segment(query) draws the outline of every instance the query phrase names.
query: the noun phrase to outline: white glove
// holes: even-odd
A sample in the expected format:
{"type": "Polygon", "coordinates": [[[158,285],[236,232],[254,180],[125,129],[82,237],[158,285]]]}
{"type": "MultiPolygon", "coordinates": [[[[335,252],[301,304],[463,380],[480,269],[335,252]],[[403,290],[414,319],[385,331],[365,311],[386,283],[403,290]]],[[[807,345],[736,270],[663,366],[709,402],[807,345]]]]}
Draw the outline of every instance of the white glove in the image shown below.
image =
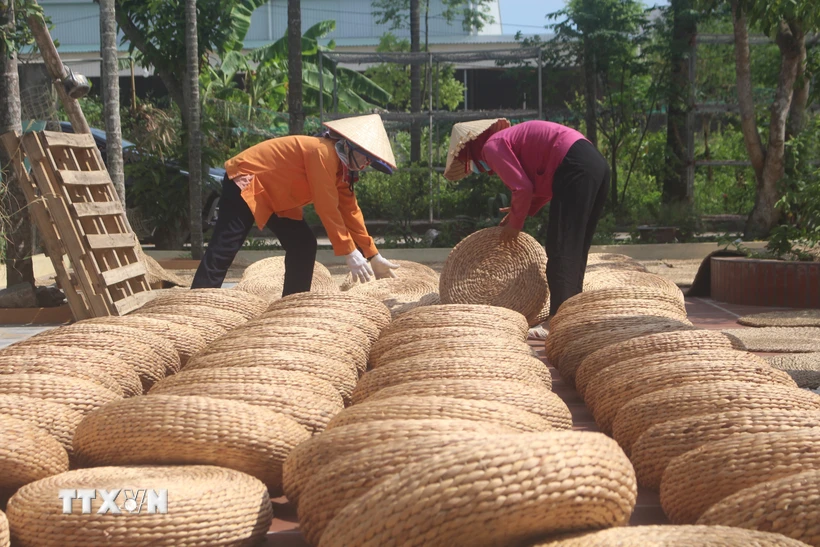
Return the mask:
{"type": "Polygon", "coordinates": [[[351,271],[354,280],[364,283],[369,281],[374,274],[369,264],[360,251],[358,249],[345,256],[347,265],[351,271]]]}
{"type": "Polygon", "coordinates": [[[396,278],[397,276],[394,270],[400,267],[400,266],[387,260],[379,254],[377,254],[371,258],[370,263],[375,274],[376,279],[389,278],[396,278]]]}

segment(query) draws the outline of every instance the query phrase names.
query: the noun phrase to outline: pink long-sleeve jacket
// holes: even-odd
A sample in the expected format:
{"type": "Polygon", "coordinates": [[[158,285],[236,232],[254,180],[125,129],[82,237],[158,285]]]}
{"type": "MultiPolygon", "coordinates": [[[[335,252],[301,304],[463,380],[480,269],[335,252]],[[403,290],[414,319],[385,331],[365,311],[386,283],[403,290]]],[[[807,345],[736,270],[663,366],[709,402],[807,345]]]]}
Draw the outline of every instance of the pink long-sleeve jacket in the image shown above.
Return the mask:
{"type": "Polygon", "coordinates": [[[537,120],[522,123],[500,131],[489,137],[481,151],[482,158],[512,192],[509,224],[516,229],[522,229],[527,216],[533,216],[547,203],[552,199],[553,176],[572,145],[577,141],[585,138],[581,133],[571,128],[555,123],[537,120]]]}

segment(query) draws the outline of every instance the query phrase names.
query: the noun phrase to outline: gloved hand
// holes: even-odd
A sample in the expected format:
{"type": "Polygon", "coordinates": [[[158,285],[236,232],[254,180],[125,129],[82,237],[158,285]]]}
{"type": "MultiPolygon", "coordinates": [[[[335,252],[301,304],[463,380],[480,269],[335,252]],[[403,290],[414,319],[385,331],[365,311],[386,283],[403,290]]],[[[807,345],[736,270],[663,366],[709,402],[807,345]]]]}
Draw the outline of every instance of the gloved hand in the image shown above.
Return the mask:
{"type": "Polygon", "coordinates": [[[400,267],[400,266],[387,260],[379,254],[377,254],[371,258],[370,263],[375,274],[376,279],[389,278],[396,278],[397,276],[394,270],[400,267]]]}
{"type": "Polygon", "coordinates": [[[354,280],[364,283],[369,281],[370,277],[374,275],[370,265],[358,249],[345,256],[347,265],[351,271],[354,280]]]}

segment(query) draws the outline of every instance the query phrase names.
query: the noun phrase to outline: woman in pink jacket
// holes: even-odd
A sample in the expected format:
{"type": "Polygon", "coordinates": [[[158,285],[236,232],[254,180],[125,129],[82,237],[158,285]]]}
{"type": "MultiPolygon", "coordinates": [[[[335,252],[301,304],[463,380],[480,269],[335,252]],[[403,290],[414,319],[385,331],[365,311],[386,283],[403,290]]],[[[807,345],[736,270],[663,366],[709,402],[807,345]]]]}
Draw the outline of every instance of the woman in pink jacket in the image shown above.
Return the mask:
{"type": "Polygon", "coordinates": [[[578,131],[556,123],[541,121],[529,121],[511,127],[505,118],[459,123],[454,126],[444,176],[450,180],[458,180],[472,173],[496,173],[513,193],[508,213],[500,223],[503,227],[502,240],[513,241],[522,229],[527,216],[534,216],[546,203],[551,202],[546,247],[548,257],[547,276],[550,289],[550,316],[554,315],[564,301],[582,291],[589,249],[609,191],[610,171],[607,161],[593,145],[578,131]]]}

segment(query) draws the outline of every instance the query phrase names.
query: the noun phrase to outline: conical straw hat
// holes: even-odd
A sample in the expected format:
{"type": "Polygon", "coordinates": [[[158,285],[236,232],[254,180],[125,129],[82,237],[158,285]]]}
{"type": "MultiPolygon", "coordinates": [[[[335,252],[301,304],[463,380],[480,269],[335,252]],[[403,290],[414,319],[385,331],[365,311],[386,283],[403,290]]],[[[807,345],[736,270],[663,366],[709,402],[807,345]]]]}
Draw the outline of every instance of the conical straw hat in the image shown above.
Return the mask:
{"type": "Polygon", "coordinates": [[[497,118],[465,122],[461,122],[454,125],[452,129],[450,143],[444,175],[448,180],[455,181],[467,176],[465,162],[458,159],[458,156],[466,145],[466,144],[482,135],[485,131],[490,130],[494,133],[500,130],[505,129],[511,126],[510,122],[504,118],[497,118]]]}
{"type": "Polygon", "coordinates": [[[347,118],[326,122],[323,125],[337,133],[395,169],[397,168],[395,159],[389,139],[379,114],[368,115],[347,118]]]}

